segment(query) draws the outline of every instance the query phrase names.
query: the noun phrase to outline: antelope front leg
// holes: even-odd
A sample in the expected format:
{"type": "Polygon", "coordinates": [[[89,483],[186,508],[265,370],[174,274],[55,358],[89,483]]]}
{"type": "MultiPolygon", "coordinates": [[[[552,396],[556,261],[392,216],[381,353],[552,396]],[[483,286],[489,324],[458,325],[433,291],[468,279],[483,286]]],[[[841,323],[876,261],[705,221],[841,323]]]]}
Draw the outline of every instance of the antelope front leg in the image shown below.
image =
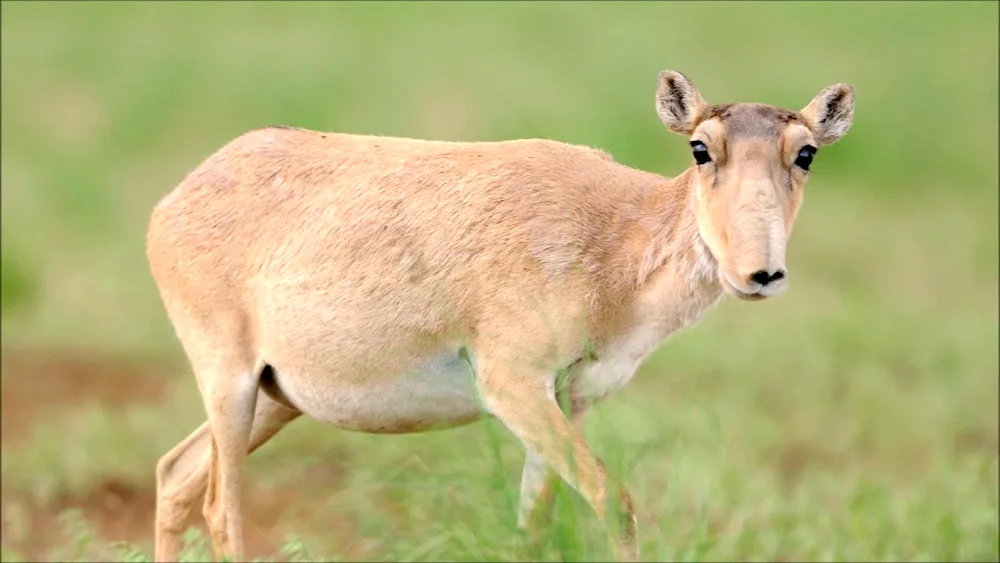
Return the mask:
{"type": "MultiPolygon", "coordinates": [[[[540,456],[527,448],[522,473],[517,527],[528,533],[535,531],[549,515],[552,505],[554,489],[560,476],[548,466],[540,456]]],[[[581,404],[570,406],[568,414],[578,430],[582,424],[585,407],[581,404]]]]}
{"type": "Polygon", "coordinates": [[[548,513],[551,506],[553,490],[558,476],[539,456],[527,448],[522,472],[517,526],[521,530],[530,534],[537,529],[543,517],[548,513]]]}
{"type": "MultiPolygon", "coordinates": [[[[636,540],[637,523],[630,496],[624,486],[611,477],[602,463],[590,451],[582,436],[560,409],[545,378],[535,373],[521,371],[518,367],[524,365],[520,362],[503,362],[481,356],[477,373],[481,395],[488,410],[505,424],[527,449],[555,471],[560,477],[583,496],[614,535],[619,561],[634,561],[638,559],[636,540]]],[[[537,487],[531,484],[529,468],[529,491],[544,492],[545,486],[537,487]]]]}

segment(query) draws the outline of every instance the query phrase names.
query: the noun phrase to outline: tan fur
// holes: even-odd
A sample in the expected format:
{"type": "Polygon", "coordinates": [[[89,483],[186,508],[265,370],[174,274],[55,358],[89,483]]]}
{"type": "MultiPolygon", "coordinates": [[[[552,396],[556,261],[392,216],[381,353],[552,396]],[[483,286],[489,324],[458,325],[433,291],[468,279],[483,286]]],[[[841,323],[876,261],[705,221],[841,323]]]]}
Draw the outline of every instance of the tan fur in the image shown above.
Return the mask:
{"type": "Polygon", "coordinates": [[[708,106],[683,74],[664,70],[657,93],[657,110],[667,127],[705,142],[715,159],[671,179],[618,164],[604,151],[547,140],[459,143],[272,128],[250,131],[211,155],[154,208],[147,236],[148,259],[168,314],[192,364],[209,421],[162,458],[157,468],[156,560],[176,559],[181,533],[201,493],[216,556],[244,557],[240,494],[245,456],[303,413],[345,429],[381,433],[413,432],[464,425],[486,414],[498,417],[527,448],[519,524],[528,527],[549,494],[553,478],[562,478],[578,490],[615,530],[620,559],[636,559],[636,518],[626,489],[609,475],[556,401],[556,373],[564,369],[572,405],[566,414],[579,421],[588,403],[624,386],[643,359],[671,333],[696,321],[726,290],[749,300],[773,295],[775,283],[756,288],[746,278],[755,270],[784,268],[784,246],[800,202],[806,173],[791,165],[802,144],[842,137],[853,114],[853,91],[844,85],[826,90],[801,114],[759,105],[708,106]]]}

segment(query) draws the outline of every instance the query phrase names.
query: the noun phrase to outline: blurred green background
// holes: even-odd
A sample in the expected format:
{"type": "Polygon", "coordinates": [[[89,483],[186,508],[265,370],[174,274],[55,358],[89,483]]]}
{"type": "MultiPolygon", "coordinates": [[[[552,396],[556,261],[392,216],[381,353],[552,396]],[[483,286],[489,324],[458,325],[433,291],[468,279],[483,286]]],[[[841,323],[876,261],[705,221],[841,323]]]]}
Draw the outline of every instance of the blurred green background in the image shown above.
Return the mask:
{"type": "MultiPolygon", "coordinates": [[[[212,151],[248,129],[277,124],[335,131],[458,140],[543,137],[604,148],[625,164],[675,176],[691,161],[683,139],[664,130],[652,107],[657,73],[667,67],[687,73],[709,102],[760,101],[800,110],[827,83],[852,82],[858,91],[855,124],[845,139],[819,154],[790,248],[792,284],[782,297],[762,303],[726,302],[654,354],[628,389],[599,407],[588,420],[587,437],[636,496],[644,557],[661,560],[998,560],[998,3],[981,2],[236,3],[3,2],[2,6],[2,136],[3,558],[147,558],[151,549],[155,461],[205,418],[194,382],[147,271],[143,243],[151,207],[212,151]]],[[[301,420],[250,458],[247,491],[251,557],[401,560],[595,559],[609,556],[598,523],[576,495],[561,491],[546,545],[534,548],[515,540],[515,502],[522,453],[500,426],[491,421],[444,433],[390,437],[346,433],[301,420]]],[[[193,532],[188,558],[208,553],[193,532]]]]}

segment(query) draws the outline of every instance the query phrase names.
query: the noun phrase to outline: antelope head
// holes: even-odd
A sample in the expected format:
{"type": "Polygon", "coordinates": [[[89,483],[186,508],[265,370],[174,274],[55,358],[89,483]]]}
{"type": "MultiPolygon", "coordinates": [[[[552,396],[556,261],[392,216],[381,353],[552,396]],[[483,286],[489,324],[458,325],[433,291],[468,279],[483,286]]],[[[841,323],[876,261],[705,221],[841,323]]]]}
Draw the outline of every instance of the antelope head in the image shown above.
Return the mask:
{"type": "Polygon", "coordinates": [[[838,83],[824,88],[799,112],[764,104],[748,103],[709,105],[688,78],[679,72],[667,70],[660,73],[656,99],[657,112],[670,131],[688,136],[694,162],[692,204],[700,234],[717,261],[719,282],[726,292],[744,300],[758,300],[777,295],[787,284],[786,246],[799,208],[812,163],[820,147],[834,143],[844,136],[852,124],[854,109],[854,89],[850,84],[838,83]]]}

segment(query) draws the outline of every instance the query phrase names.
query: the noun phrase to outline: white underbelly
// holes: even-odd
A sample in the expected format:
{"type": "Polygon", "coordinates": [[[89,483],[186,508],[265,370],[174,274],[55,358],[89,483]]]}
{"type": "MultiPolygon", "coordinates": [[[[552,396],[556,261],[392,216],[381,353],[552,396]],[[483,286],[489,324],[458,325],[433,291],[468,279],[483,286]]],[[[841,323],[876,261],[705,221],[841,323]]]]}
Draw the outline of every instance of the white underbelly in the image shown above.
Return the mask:
{"type": "Polygon", "coordinates": [[[601,350],[596,360],[580,366],[578,374],[573,374],[575,395],[589,399],[600,399],[621,389],[632,379],[644,360],[664,341],[670,330],[657,323],[641,327],[601,350]]]}
{"type": "Polygon", "coordinates": [[[459,347],[449,348],[441,350],[408,372],[397,374],[373,374],[368,378],[338,377],[334,374],[312,375],[299,377],[292,373],[277,371],[276,378],[281,389],[294,405],[309,416],[344,429],[376,433],[406,433],[454,427],[472,422],[484,416],[485,412],[481,409],[476,390],[473,358],[467,361],[459,355],[459,347]]]}
{"type": "Polygon", "coordinates": [[[630,355],[617,354],[602,360],[582,365],[578,374],[573,377],[573,391],[576,396],[589,399],[601,399],[623,388],[632,378],[641,364],[643,357],[634,358],[630,355]]]}

